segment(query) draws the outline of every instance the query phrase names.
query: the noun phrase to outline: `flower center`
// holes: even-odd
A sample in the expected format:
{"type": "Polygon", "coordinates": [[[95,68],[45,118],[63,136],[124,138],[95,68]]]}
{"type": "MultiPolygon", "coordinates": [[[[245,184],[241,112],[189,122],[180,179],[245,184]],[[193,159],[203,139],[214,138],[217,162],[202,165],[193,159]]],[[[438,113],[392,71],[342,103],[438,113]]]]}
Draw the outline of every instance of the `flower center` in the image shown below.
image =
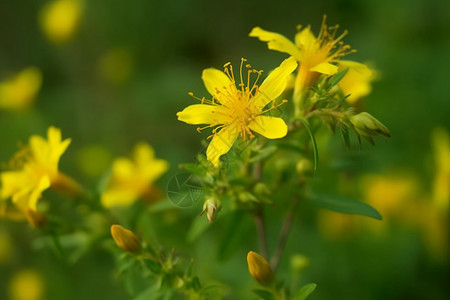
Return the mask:
{"type": "Polygon", "coordinates": [[[349,33],[346,29],[341,35],[337,36],[337,32],[339,28],[339,24],[328,28],[332,31],[329,32],[326,23],[326,15],[324,15],[319,34],[317,38],[313,44],[308,45],[302,49],[305,54],[306,60],[305,65],[306,63],[309,67],[313,67],[322,63],[327,62],[333,62],[341,57],[351,53],[356,52],[356,50],[352,50],[349,45],[345,45],[342,39],[349,33]]]}

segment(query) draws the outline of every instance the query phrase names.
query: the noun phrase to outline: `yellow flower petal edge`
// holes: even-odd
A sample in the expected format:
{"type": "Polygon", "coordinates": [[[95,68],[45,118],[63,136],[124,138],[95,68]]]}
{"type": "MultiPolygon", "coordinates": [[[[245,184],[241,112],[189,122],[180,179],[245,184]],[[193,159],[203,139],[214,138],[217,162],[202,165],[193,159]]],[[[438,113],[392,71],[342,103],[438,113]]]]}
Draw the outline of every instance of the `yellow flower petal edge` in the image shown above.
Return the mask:
{"type": "Polygon", "coordinates": [[[294,43],[293,43],[283,35],[277,33],[264,30],[259,27],[254,27],[248,36],[252,37],[256,37],[260,40],[268,43],[268,47],[269,49],[285,53],[295,57],[299,60],[301,59],[301,53],[294,43]]]}
{"type": "Polygon", "coordinates": [[[258,82],[263,72],[253,69],[245,60],[241,59],[239,78],[235,78],[232,65],[229,63],[225,64],[223,72],[216,69],[210,68],[203,71],[202,78],[208,91],[212,95],[211,99],[194,97],[193,93],[188,93],[202,103],[186,107],[183,111],[177,113],[178,120],[194,125],[205,124],[206,126],[197,128],[198,132],[207,128],[212,128],[211,142],[206,151],[207,158],[215,167],[219,167],[220,157],[229,151],[239,135],[244,141],[254,137],[252,130],[270,139],[285,137],[287,130],[287,126],[281,118],[267,116],[263,118],[261,115],[274,109],[287,101],[282,100],[281,104],[275,105],[276,98],[280,96],[285,89],[289,76],[297,67],[296,58],[290,57],[282,62],[259,86],[258,82]],[[266,108],[270,103],[270,107],[266,108]]]}

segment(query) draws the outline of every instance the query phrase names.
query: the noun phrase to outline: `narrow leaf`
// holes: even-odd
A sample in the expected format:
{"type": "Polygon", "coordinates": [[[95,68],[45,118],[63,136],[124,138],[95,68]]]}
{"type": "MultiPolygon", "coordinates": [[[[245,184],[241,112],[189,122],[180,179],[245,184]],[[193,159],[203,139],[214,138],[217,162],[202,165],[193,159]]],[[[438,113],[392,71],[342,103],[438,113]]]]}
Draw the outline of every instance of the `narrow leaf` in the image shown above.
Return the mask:
{"type": "Polygon", "coordinates": [[[307,130],[309,134],[312,144],[313,148],[314,160],[314,171],[318,170],[317,169],[318,161],[318,150],[316,141],[308,121],[306,119],[302,118],[296,118],[300,121],[301,121],[304,126],[307,130]]]}
{"type": "Polygon", "coordinates": [[[271,291],[260,289],[254,289],[253,292],[262,299],[267,300],[273,300],[275,299],[271,291]]]}
{"type": "Polygon", "coordinates": [[[345,197],[336,195],[314,195],[309,197],[309,201],[313,204],[318,206],[332,210],[337,212],[349,214],[355,214],[369,217],[377,219],[382,221],[382,216],[376,209],[369,205],[369,204],[345,197]]]}
{"type": "Polygon", "coordinates": [[[310,283],[300,288],[297,292],[294,299],[297,300],[304,300],[315,290],[317,285],[314,283],[310,283]]]}
{"type": "Polygon", "coordinates": [[[345,69],[337,73],[332,77],[329,80],[330,88],[334,86],[339,83],[346,74],[348,72],[348,68],[345,69]]]}

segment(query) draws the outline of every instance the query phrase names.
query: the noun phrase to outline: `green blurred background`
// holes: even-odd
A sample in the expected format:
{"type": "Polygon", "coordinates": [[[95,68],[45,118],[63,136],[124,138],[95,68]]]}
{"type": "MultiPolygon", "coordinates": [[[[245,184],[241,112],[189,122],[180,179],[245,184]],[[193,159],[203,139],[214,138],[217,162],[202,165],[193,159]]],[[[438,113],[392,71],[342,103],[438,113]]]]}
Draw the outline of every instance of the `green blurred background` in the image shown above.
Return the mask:
{"type": "MultiPolygon", "coordinates": [[[[26,143],[31,134],[44,135],[47,127],[51,124],[62,129],[63,137],[72,137],[72,144],[62,158],[60,168],[93,190],[114,157],[128,155],[137,141],[146,141],[154,147],[157,156],[170,161],[170,171],[158,182],[163,191],[171,177],[179,173],[178,163],[194,161],[197,153],[203,150],[199,135],[192,127],[178,121],[175,114],[193,101],[187,94],[191,91],[198,95],[207,95],[200,77],[202,69],[213,66],[219,68],[228,60],[236,63],[244,56],[255,68],[269,70],[278,65],[286,55],[267,50],[266,45],[247,35],[255,25],[293,38],[298,24],[309,25],[317,34],[323,14],[327,14],[329,25],[338,24],[349,32],[344,41],[359,51],[346,58],[373,64],[379,72],[379,80],[373,83],[373,92],[363,100],[363,107],[389,127],[393,138],[377,141],[376,147],[366,144],[351,150],[343,148],[337,136],[322,150],[325,164],[338,165],[342,159],[356,168],[357,180],[337,168],[325,167],[317,174],[322,180],[316,184],[318,189],[347,190],[360,181],[368,182],[359,193],[370,200],[370,186],[375,178],[388,182],[379,189],[382,198],[391,199],[398,193],[405,199],[398,210],[387,217],[381,226],[358,216],[343,220],[332,214],[328,217],[318,209],[305,206],[294,225],[281,266],[280,278],[292,279],[290,257],[299,253],[308,257],[310,263],[299,279],[301,283],[316,282],[319,288],[309,299],[449,299],[448,244],[438,236],[435,242],[425,222],[415,222],[419,217],[410,208],[429,203],[437,170],[431,133],[438,127],[450,130],[450,98],[448,79],[450,64],[450,2],[443,0],[360,1],[356,0],[321,1],[145,1],[85,0],[79,25],[66,43],[55,43],[47,38],[39,25],[39,14],[48,1],[2,0],[0,4],[0,81],[30,65],[42,70],[42,86],[31,108],[18,111],[0,110],[0,161],[7,162],[16,150],[19,141],[26,143]],[[395,189],[405,181],[408,191],[401,193],[395,189]],[[376,174],[366,180],[358,180],[368,173],[376,174]],[[437,243],[437,254],[429,244],[437,243]],[[325,223],[336,224],[334,231],[325,223]]],[[[37,270],[44,286],[44,299],[129,299],[120,282],[114,276],[114,259],[99,244],[73,264],[56,257],[52,251],[34,242],[39,234],[27,225],[0,219],[0,299],[8,299],[8,290],[16,273],[26,269],[37,270]]],[[[203,282],[223,281],[229,288],[227,299],[251,299],[251,288],[256,286],[248,273],[245,258],[247,252],[257,247],[253,223],[249,221],[237,228],[230,243],[238,245],[239,250],[224,254],[219,249],[224,246],[222,237],[227,237],[227,218],[221,218],[193,243],[186,242],[187,226],[202,208],[200,203],[194,207],[153,214],[150,222],[167,248],[178,248],[181,255],[195,257],[196,270],[203,282]]],[[[275,237],[281,225],[283,207],[276,207],[268,227],[269,235],[275,237]]],[[[433,232],[448,224],[448,217],[444,219],[433,232]]]]}

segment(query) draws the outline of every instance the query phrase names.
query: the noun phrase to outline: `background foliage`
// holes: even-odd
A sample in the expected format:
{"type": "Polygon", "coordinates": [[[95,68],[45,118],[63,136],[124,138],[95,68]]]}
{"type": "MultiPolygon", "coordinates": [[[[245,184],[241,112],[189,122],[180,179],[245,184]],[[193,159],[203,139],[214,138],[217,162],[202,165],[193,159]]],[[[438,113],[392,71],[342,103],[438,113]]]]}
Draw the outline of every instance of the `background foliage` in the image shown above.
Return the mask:
{"type": "MultiPolygon", "coordinates": [[[[423,222],[416,204],[431,205],[430,197],[436,172],[431,135],[436,126],[450,129],[449,113],[448,69],[450,65],[450,4],[446,1],[401,0],[397,1],[230,1],[182,0],[178,2],[97,0],[86,1],[80,25],[72,40],[64,45],[54,45],[47,40],[38,26],[38,14],[46,1],[6,1],[0,2],[0,80],[33,64],[43,72],[43,84],[33,108],[21,112],[0,111],[0,161],[7,162],[16,150],[18,141],[25,143],[31,134],[43,134],[49,125],[61,127],[64,137],[72,137],[72,142],[59,167],[93,190],[115,156],[128,155],[135,143],[142,140],[150,143],[155,149],[157,156],[170,161],[171,169],[159,182],[164,191],[170,179],[181,172],[177,164],[193,161],[202,148],[199,134],[190,127],[176,120],[176,113],[193,101],[186,93],[205,94],[200,75],[202,69],[212,66],[219,68],[227,61],[237,62],[244,56],[258,69],[271,70],[286,56],[268,51],[262,43],[247,36],[252,27],[258,26],[293,37],[296,24],[310,25],[317,31],[323,14],[328,14],[328,24],[339,24],[350,32],[345,41],[358,51],[347,58],[372,63],[379,72],[379,80],[373,84],[373,91],[361,104],[390,128],[392,139],[377,141],[377,148],[367,144],[346,150],[338,136],[323,144],[315,189],[325,192],[337,192],[369,201],[377,178],[388,183],[380,186],[379,204],[372,203],[384,217],[384,221],[367,220],[359,216],[348,217],[326,212],[304,203],[295,221],[280,268],[282,278],[293,278],[291,258],[300,253],[309,258],[309,265],[298,279],[303,284],[316,281],[318,288],[309,299],[447,299],[450,294],[446,280],[449,276],[447,245],[442,239],[433,240],[432,219],[423,222]],[[396,202],[401,197],[406,198],[394,214],[383,201],[396,202]],[[398,187],[406,181],[406,192],[398,193],[398,187]]],[[[73,264],[70,260],[58,257],[28,224],[0,220],[0,299],[6,299],[14,276],[22,270],[36,269],[44,287],[44,299],[127,299],[125,287],[115,278],[113,258],[101,243],[95,244],[73,264]]],[[[193,242],[187,240],[189,225],[201,209],[201,202],[191,208],[163,210],[142,223],[135,222],[141,236],[158,236],[158,241],[169,248],[177,248],[183,256],[195,258],[194,268],[201,280],[211,283],[219,279],[227,284],[228,299],[248,299],[255,284],[248,273],[245,258],[247,252],[258,247],[252,221],[244,221],[231,227],[233,219],[221,217],[193,242]]],[[[275,205],[268,229],[268,236],[277,236],[283,217],[281,205],[275,205]]],[[[49,194],[50,200],[61,210],[71,210],[73,205],[49,194]]],[[[449,225],[447,219],[437,227],[449,225]]],[[[93,218],[91,227],[97,226],[93,218]]]]}

